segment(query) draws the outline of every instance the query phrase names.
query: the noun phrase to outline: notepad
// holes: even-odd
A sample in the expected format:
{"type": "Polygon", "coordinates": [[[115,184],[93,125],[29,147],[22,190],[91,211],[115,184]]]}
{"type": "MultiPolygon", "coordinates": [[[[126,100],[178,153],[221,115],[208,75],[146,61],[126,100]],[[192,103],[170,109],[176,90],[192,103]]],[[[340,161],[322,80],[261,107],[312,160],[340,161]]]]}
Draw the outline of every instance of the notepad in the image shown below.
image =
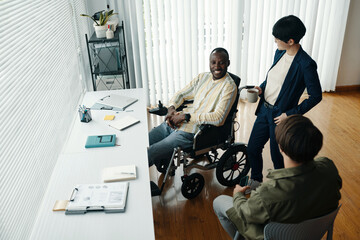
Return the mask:
{"type": "Polygon", "coordinates": [[[113,120],[115,117],[115,115],[105,115],[104,120],[113,120]]]}
{"type": "Polygon", "coordinates": [[[53,210],[54,211],[65,211],[68,204],[69,200],[57,200],[54,205],[53,210]]]}
{"type": "Polygon", "coordinates": [[[102,172],[102,178],[103,182],[112,182],[128,180],[136,179],[136,166],[134,165],[126,165],[122,166],[118,166],[114,167],[104,168],[102,172]]]}
{"type": "Polygon", "coordinates": [[[74,188],[65,212],[66,215],[71,214],[83,214],[89,211],[105,211],[106,213],[119,212],[124,212],[125,210],[128,190],[129,186],[129,182],[119,182],[115,183],[91,184],[86,184],[78,185],[74,188]]]}
{"type": "Polygon", "coordinates": [[[136,124],[140,122],[141,121],[129,115],[127,116],[125,116],[117,120],[110,122],[109,125],[110,126],[116,129],[121,131],[136,124]]]}

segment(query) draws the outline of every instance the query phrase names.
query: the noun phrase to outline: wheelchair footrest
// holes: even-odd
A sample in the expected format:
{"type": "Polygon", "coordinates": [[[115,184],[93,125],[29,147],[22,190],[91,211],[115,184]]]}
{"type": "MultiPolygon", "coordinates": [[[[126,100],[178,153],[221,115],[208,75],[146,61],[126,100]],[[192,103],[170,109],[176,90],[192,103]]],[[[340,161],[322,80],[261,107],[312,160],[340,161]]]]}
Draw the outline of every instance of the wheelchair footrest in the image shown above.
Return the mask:
{"type": "Polygon", "coordinates": [[[212,169],[217,167],[217,163],[219,162],[213,162],[211,163],[210,163],[204,166],[208,169],[212,169]]]}
{"type": "Polygon", "coordinates": [[[196,163],[191,163],[186,166],[187,169],[191,169],[194,168],[202,170],[209,170],[217,167],[218,162],[215,162],[204,165],[199,164],[195,162],[196,163]]]}

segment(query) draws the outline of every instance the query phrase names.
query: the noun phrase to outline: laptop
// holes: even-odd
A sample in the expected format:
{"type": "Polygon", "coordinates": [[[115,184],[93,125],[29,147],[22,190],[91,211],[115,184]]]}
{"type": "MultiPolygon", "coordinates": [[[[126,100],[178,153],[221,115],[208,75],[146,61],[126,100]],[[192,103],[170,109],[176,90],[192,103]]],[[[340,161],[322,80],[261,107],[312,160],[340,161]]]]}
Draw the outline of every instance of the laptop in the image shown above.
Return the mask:
{"type": "Polygon", "coordinates": [[[118,95],[114,94],[109,94],[111,95],[106,96],[101,99],[97,101],[97,103],[115,108],[119,109],[122,111],[123,111],[129,106],[137,101],[138,101],[138,99],[125,96],[118,95]]]}

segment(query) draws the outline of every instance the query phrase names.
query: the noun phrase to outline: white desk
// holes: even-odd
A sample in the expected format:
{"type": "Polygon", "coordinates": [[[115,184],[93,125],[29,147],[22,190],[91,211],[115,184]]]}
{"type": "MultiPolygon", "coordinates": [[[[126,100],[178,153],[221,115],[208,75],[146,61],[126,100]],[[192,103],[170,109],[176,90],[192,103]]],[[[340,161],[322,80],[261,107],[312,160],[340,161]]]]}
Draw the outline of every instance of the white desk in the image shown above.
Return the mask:
{"type": "Polygon", "coordinates": [[[146,107],[146,103],[144,98],[145,94],[144,89],[127,89],[129,90],[105,91],[89,92],[84,95],[83,103],[86,107],[90,107],[101,98],[110,94],[116,94],[133,97],[139,100],[128,107],[123,111],[115,112],[117,111],[97,110],[91,110],[92,120],[88,123],[80,122],[80,118],[76,120],[69,139],[63,151],[65,153],[84,152],[111,151],[111,149],[102,148],[90,149],[84,148],[86,140],[89,135],[117,134],[117,144],[120,144],[122,148],[126,148],[127,152],[136,151],[139,147],[148,146],[148,131],[146,107]],[[141,122],[123,131],[118,131],[108,126],[109,121],[104,120],[104,115],[116,115],[114,120],[119,119],[123,116],[130,115],[141,121],[141,122]],[[135,138],[134,136],[139,136],[135,138]]]}
{"type": "MultiPolygon", "coordinates": [[[[146,110],[144,98],[144,93],[142,89],[111,91],[118,94],[129,95],[140,100],[127,108],[134,112],[119,112],[116,117],[128,114],[138,118],[141,122],[121,132],[108,126],[103,119],[105,114],[114,114],[114,112],[101,110],[92,111],[93,120],[87,124],[76,121],[64,153],[60,157],[56,165],[31,235],[30,239],[123,239],[154,239],[154,231],[147,156],[148,136],[146,110]],[[69,199],[73,188],[76,184],[101,183],[101,172],[103,168],[108,167],[128,164],[135,164],[137,168],[137,180],[129,180],[130,183],[125,213],[117,213],[107,214],[103,212],[89,212],[83,215],[66,215],[62,212],[53,212],[52,208],[56,200],[69,199]],[[84,147],[87,135],[116,134],[120,146],[103,148],[85,149],[84,147]]],[[[83,103],[87,106],[91,106],[96,101],[110,92],[90,92],[85,95],[83,103]]]]}

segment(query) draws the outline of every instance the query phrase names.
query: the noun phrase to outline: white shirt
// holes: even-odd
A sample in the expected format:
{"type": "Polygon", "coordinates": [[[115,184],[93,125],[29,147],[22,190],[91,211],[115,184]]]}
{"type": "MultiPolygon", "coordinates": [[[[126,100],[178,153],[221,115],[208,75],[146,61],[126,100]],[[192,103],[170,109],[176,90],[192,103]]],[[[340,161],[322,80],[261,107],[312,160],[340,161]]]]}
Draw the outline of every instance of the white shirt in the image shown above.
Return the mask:
{"type": "Polygon", "coordinates": [[[281,89],[286,76],[288,72],[293,60],[295,56],[291,56],[286,53],[285,53],[272,69],[268,72],[267,82],[265,91],[264,96],[266,101],[271,104],[274,105],[277,99],[281,89]]]}

